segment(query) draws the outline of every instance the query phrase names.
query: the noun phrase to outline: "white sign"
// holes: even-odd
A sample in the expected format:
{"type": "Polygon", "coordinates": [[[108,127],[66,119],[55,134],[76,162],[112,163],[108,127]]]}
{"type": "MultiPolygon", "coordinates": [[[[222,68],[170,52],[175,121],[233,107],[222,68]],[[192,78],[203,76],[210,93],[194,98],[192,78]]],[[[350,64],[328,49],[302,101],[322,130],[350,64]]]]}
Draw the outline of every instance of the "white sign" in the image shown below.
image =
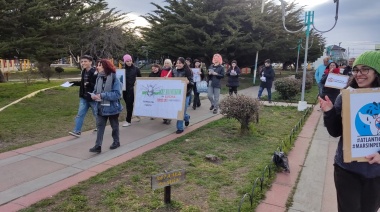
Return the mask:
{"type": "Polygon", "coordinates": [[[135,92],[134,110],[133,111],[135,116],[143,116],[161,118],[173,119],[182,120],[184,117],[184,111],[186,95],[186,90],[187,86],[186,82],[186,78],[144,78],[140,77],[136,79],[135,92]]]}
{"type": "Polygon", "coordinates": [[[343,104],[342,107],[343,130],[344,148],[344,162],[359,161],[369,161],[363,157],[375,153],[380,150],[380,89],[346,89],[342,91],[343,104]]]}
{"type": "Polygon", "coordinates": [[[193,76],[193,81],[196,82],[200,82],[201,80],[201,75],[200,77],[201,71],[201,69],[199,68],[192,68],[193,76]]]}
{"type": "Polygon", "coordinates": [[[126,78],[125,73],[125,69],[116,69],[116,77],[118,78],[122,85],[122,90],[125,91],[126,89],[126,82],[125,84],[126,78]]]}
{"type": "Polygon", "coordinates": [[[69,87],[73,85],[73,83],[69,83],[68,81],[60,85],[63,87],[69,87]]]}
{"type": "Polygon", "coordinates": [[[325,87],[329,87],[333,88],[342,89],[346,87],[349,79],[349,76],[345,75],[336,74],[332,73],[328,73],[330,74],[327,76],[326,84],[325,82],[325,87]]]}

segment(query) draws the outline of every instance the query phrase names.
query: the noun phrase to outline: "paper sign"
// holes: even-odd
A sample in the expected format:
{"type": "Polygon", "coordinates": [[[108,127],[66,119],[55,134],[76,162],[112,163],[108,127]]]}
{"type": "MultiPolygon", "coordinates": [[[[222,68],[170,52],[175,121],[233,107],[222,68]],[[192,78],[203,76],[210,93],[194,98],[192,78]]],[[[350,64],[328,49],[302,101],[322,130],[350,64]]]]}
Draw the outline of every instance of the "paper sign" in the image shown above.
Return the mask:
{"type": "Polygon", "coordinates": [[[344,89],[342,92],[342,111],[343,133],[343,141],[344,163],[355,161],[362,162],[368,162],[368,160],[364,157],[377,152],[380,150],[380,89],[344,89]]]}
{"type": "Polygon", "coordinates": [[[201,69],[199,68],[192,68],[193,76],[193,81],[196,82],[200,82],[201,80],[201,75],[200,77],[201,69]]]}
{"type": "Polygon", "coordinates": [[[63,87],[69,87],[73,85],[73,83],[69,83],[68,81],[60,85],[63,87]]]}
{"type": "Polygon", "coordinates": [[[342,89],[346,87],[350,76],[337,74],[331,73],[328,74],[326,82],[324,86],[327,87],[333,88],[342,89]]]}
{"type": "Polygon", "coordinates": [[[118,78],[122,85],[122,90],[125,91],[126,89],[126,85],[125,80],[126,82],[125,70],[123,69],[116,69],[116,77],[118,78]]]}

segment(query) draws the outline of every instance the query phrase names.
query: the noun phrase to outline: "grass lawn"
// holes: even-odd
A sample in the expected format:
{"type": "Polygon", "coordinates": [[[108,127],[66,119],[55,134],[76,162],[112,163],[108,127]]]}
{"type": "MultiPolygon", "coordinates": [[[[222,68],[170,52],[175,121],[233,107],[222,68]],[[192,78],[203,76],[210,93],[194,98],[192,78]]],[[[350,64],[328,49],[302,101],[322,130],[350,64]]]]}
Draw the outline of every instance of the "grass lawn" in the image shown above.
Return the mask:
{"type": "MultiPolygon", "coordinates": [[[[262,174],[262,170],[271,160],[273,152],[280,144],[280,140],[288,137],[292,127],[297,124],[303,113],[292,107],[263,107],[260,117],[260,123],[252,125],[252,134],[244,136],[239,135],[240,124],[235,120],[223,119],[211,123],[194,131],[122,164],[112,168],[48,199],[41,201],[22,211],[27,212],[40,211],[163,211],[199,212],[204,211],[236,211],[239,205],[239,201],[244,194],[251,191],[253,181],[262,174]],[[163,170],[186,169],[186,182],[172,187],[172,205],[166,206],[163,202],[163,189],[151,190],[150,185],[150,176],[165,171],[163,170]],[[207,154],[215,155],[220,159],[215,162],[204,160],[207,154]]],[[[262,193],[257,192],[254,204],[255,208],[260,198],[264,195],[266,190],[271,183],[272,179],[265,182],[265,187],[262,193]]],[[[252,211],[249,207],[248,201],[244,206],[244,211],[252,211]]]]}

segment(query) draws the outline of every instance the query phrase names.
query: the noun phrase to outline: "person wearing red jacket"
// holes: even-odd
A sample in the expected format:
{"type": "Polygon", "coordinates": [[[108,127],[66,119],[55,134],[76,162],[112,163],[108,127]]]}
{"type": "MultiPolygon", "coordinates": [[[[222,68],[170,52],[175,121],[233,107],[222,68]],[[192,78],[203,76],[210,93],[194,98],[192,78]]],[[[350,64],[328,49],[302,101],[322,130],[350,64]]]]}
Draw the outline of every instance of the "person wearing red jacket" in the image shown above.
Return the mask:
{"type": "Polygon", "coordinates": [[[328,96],[332,103],[334,103],[336,99],[340,92],[340,89],[333,88],[327,87],[324,86],[326,82],[327,78],[330,72],[331,73],[340,74],[340,69],[338,68],[338,64],[334,62],[330,62],[327,66],[321,79],[320,83],[323,85],[321,98],[325,99],[325,96],[328,96]]]}

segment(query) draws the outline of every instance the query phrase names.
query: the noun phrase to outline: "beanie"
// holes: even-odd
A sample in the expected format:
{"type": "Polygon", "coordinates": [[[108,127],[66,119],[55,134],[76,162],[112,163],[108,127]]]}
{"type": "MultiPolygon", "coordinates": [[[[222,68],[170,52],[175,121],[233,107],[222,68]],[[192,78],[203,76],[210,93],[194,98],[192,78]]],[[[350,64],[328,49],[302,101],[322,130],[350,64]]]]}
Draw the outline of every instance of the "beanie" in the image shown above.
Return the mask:
{"type": "Polygon", "coordinates": [[[223,63],[222,58],[223,57],[219,54],[214,54],[212,61],[213,63],[218,62],[220,64],[222,64],[223,63]]]}
{"type": "Polygon", "coordinates": [[[128,54],[127,54],[123,56],[124,63],[127,61],[132,61],[132,57],[128,54]]]}
{"type": "Polygon", "coordinates": [[[368,66],[372,68],[379,73],[380,73],[380,51],[367,51],[369,52],[365,52],[358,57],[354,62],[353,67],[357,66],[358,65],[363,65],[368,66]]]}

